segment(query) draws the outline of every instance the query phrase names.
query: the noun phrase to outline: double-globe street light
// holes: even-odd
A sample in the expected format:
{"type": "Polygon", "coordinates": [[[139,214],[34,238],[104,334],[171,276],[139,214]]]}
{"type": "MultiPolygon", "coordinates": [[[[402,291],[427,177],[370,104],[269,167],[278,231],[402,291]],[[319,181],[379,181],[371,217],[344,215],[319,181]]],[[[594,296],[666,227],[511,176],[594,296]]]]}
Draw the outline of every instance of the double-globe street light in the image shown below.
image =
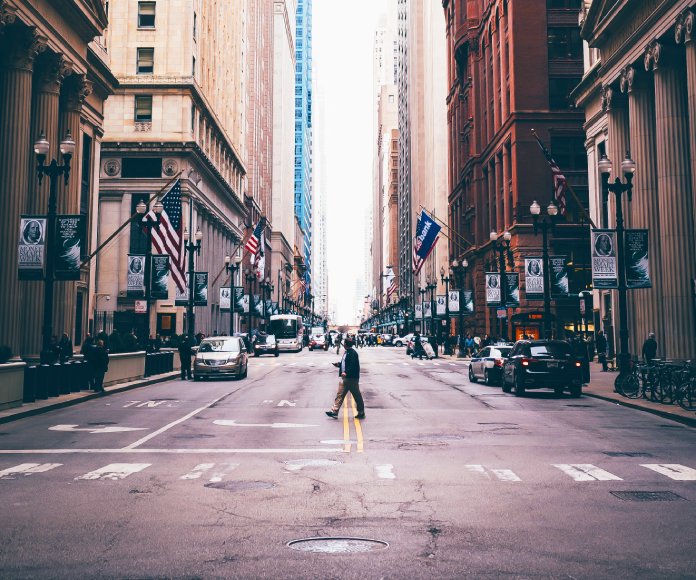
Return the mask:
{"type": "Polygon", "coordinates": [[[252,324],[253,296],[253,285],[256,280],[256,275],[251,269],[247,268],[244,272],[245,272],[245,279],[248,284],[249,291],[248,310],[248,335],[250,341],[251,339],[252,324]]]}
{"type": "Polygon", "coordinates": [[[161,222],[161,215],[164,208],[162,202],[158,199],[152,208],[156,219],[152,219],[147,215],[147,205],[141,200],[136,206],[136,212],[140,217],[140,225],[145,231],[147,237],[144,274],[145,284],[146,317],[144,339],[146,345],[149,346],[150,332],[151,302],[151,288],[152,268],[151,264],[152,258],[152,244],[151,233],[153,228],[158,228],[161,222]]]}
{"type": "Polygon", "coordinates": [[[546,208],[547,216],[541,216],[541,207],[535,200],[530,207],[530,212],[533,218],[535,237],[540,227],[542,231],[542,256],[544,307],[544,337],[549,340],[552,336],[550,305],[551,300],[550,295],[550,274],[548,244],[548,230],[554,231],[555,226],[555,222],[558,212],[558,208],[552,200],[546,208]]]}
{"type": "MultiPolygon", "coordinates": [[[[194,255],[200,255],[203,233],[198,227],[194,235],[187,230],[186,228],[184,232],[184,238],[188,237],[188,241],[184,245],[184,249],[188,256],[188,263],[189,283],[187,307],[187,325],[189,344],[194,345],[195,325],[194,303],[195,285],[195,270],[194,255]]],[[[191,222],[192,216],[189,217],[191,222]]],[[[192,202],[190,204],[192,208],[192,202]]]]}
{"type": "Polygon", "coordinates": [[[235,278],[236,272],[240,269],[240,265],[242,260],[241,256],[235,255],[233,258],[227,254],[225,257],[225,268],[226,274],[230,276],[230,314],[229,335],[234,336],[234,322],[235,302],[236,298],[235,293],[235,278]]]}
{"type": "Polygon", "coordinates": [[[446,326],[444,352],[447,355],[452,355],[449,337],[449,328],[450,324],[449,317],[449,286],[450,282],[454,277],[453,273],[450,270],[445,277],[445,269],[441,265],[440,272],[441,281],[445,286],[446,293],[445,294],[446,299],[445,304],[445,314],[446,326]]]}
{"type": "Polygon", "coordinates": [[[426,336],[425,327],[425,319],[424,302],[424,298],[427,291],[426,288],[419,286],[418,291],[420,295],[421,299],[421,314],[420,321],[421,319],[420,326],[421,334],[426,336]]]}
{"type": "Polygon", "coordinates": [[[434,332],[436,317],[435,294],[435,290],[437,287],[436,278],[426,278],[426,289],[429,293],[430,308],[431,316],[430,321],[429,335],[435,336],[436,333],[434,332]]]}
{"type": "Polygon", "coordinates": [[[468,268],[468,259],[463,259],[460,264],[455,258],[451,264],[452,270],[455,274],[459,297],[459,311],[458,315],[459,338],[458,337],[460,355],[463,354],[464,337],[463,332],[463,310],[464,304],[462,291],[468,268]]]}
{"type": "Polygon", "coordinates": [[[627,289],[626,284],[625,261],[624,219],[622,205],[622,194],[626,192],[629,203],[632,199],[633,175],[637,168],[628,151],[625,158],[621,163],[621,169],[625,178],[625,183],[617,176],[612,184],[608,181],[612,170],[612,161],[604,154],[598,163],[598,169],[601,176],[603,209],[605,220],[607,224],[607,209],[609,193],[614,193],[616,197],[616,225],[617,247],[618,289],[619,313],[619,331],[620,351],[618,356],[619,374],[622,378],[629,369],[630,358],[628,338],[627,289]]]}
{"type": "Polygon", "coordinates": [[[267,323],[266,319],[270,316],[267,310],[267,293],[271,297],[274,290],[274,285],[270,282],[270,277],[265,277],[267,278],[261,280],[260,285],[261,290],[262,294],[263,306],[263,317],[264,325],[267,329],[267,323]]]}
{"type": "Polygon", "coordinates": [[[47,166],[45,162],[50,149],[50,145],[43,130],[34,144],[34,150],[37,160],[36,168],[39,185],[41,185],[44,176],[48,176],[50,181],[47,220],[47,228],[45,240],[46,270],[44,281],[44,304],[42,338],[42,344],[43,358],[48,356],[51,344],[52,330],[53,302],[54,264],[55,259],[54,244],[56,225],[58,178],[62,176],[67,187],[71,168],[70,163],[76,149],[76,145],[69,130],[68,130],[64,139],[60,144],[59,149],[64,162],[60,166],[55,158],[47,166]]]}
{"type": "Polygon", "coordinates": [[[510,253],[511,232],[505,230],[502,235],[502,239],[494,229],[490,233],[490,239],[493,244],[493,251],[498,253],[500,280],[501,308],[505,309],[505,317],[500,318],[500,323],[501,339],[508,340],[507,315],[507,298],[506,259],[506,255],[512,267],[512,257],[510,253]]]}

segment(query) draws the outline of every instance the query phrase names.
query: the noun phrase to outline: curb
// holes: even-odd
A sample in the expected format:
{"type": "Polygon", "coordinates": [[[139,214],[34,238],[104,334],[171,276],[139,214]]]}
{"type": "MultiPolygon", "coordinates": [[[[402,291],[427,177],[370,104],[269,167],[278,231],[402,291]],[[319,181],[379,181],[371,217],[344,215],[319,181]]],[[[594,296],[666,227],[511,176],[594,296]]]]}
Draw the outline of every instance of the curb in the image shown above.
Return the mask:
{"type": "MultiPolygon", "coordinates": [[[[86,401],[151,385],[167,381],[180,376],[180,371],[172,371],[172,372],[126,383],[114,385],[106,388],[103,393],[93,392],[75,393],[75,397],[68,400],[58,401],[31,409],[19,410],[15,413],[0,417],[0,424],[7,423],[24,418],[41,414],[50,411],[75,405],[86,401]]],[[[22,409],[21,406],[16,409],[22,409]]]]}
{"type": "Polygon", "coordinates": [[[594,398],[614,403],[618,405],[633,409],[647,412],[653,414],[662,418],[672,420],[686,425],[690,427],[696,427],[696,417],[691,418],[649,407],[642,406],[636,403],[632,403],[628,400],[618,399],[594,393],[588,392],[583,390],[583,395],[594,398]]]}

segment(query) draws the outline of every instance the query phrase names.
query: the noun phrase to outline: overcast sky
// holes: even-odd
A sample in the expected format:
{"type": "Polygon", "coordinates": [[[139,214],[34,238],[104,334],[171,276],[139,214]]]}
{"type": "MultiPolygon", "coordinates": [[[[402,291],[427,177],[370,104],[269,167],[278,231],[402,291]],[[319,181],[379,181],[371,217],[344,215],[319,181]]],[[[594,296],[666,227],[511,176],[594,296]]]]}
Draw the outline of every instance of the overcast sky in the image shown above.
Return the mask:
{"type": "Polygon", "coordinates": [[[315,154],[315,164],[324,159],[323,171],[327,194],[329,308],[336,313],[335,323],[353,323],[357,311],[362,308],[363,296],[358,295],[356,281],[364,278],[366,250],[369,238],[365,222],[372,195],[372,165],[373,137],[372,116],[373,42],[378,18],[385,5],[385,0],[352,0],[348,3],[334,0],[313,0],[313,60],[319,98],[323,101],[316,111],[324,111],[315,121],[315,146],[323,149],[323,156],[315,154]]]}

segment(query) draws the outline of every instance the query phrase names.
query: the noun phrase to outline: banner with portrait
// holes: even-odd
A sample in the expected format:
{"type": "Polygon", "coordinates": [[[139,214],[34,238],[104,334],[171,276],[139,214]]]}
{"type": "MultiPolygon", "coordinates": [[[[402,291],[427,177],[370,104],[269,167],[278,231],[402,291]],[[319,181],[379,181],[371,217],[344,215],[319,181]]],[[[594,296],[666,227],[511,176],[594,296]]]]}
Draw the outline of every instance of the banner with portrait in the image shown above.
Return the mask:
{"type": "Polygon", "coordinates": [[[151,257],[151,266],[150,270],[151,278],[150,294],[153,299],[168,299],[169,295],[168,289],[169,285],[169,261],[170,257],[167,255],[156,255],[151,257]]]}
{"type": "MultiPolygon", "coordinates": [[[[234,308],[235,312],[241,314],[249,311],[244,309],[244,291],[243,287],[234,287],[234,308]]],[[[248,300],[247,303],[248,306],[248,300]]]]}
{"type": "Polygon", "coordinates": [[[194,306],[207,306],[208,302],[208,272],[195,272],[194,277],[194,306]]]}
{"type": "Polygon", "coordinates": [[[648,229],[626,229],[624,235],[624,245],[626,260],[625,258],[626,287],[630,289],[645,288],[652,288],[650,276],[649,259],[648,229]]]}
{"type": "Polygon", "coordinates": [[[84,218],[80,215],[58,215],[56,219],[56,228],[54,242],[55,259],[54,264],[54,276],[56,280],[79,280],[82,249],[82,241],[84,237],[84,218]]]}
{"type": "Polygon", "coordinates": [[[18,249],[18,276],[19,280],[39,280],[43,279],[44,270],[46,235],[46,218],[42,216],[37,216],[21,215],[20,220],[19,240],[18,249]]]}
{"type": "Polygon", "coordinates": [[[506,302],[506,307],[511,308],[515,308],[520,306],[519,272],[505,272],[506,286],[505,296],[506,302]]]}
{"type": "Polygon", "coordinates": [[[436,298],[436,316],[440,316],[445,317],[447,308],[446,299],[446,295],[438,295],[436,298]]]}
{"type": "Polygon", "coordinates": [[[549,256],[548,261],[549,266],[550,288],[552,297],[567,297],[569,294],[569,277],[567,265],[567,256],[549,256]]]}
{"type": "Polygon", "coordinates": [[[423,313],[422,304],[418,303],[415,304],[414,313],[414,319],[417,320],[422,320],[423,318],[423,313]]]}
{"type": "Polygon", "coordinates": [[[462,290],[461,294],[462,300],[461,307],[463,316],[473,316],[474,312],[474,290],[462,290]]]}
{"type": "Polygon", "coordinates": [[[525,267],[525,295],[527,300],[543,300],[544,296],[544,284],[543,261],[542,257],[529,257],[524,259],[525,267]]]}
{"type": "Polygon", "coordinates": [[[241,304],[241,314],[248,314],[250,311],[250,295],[246,294],[245,293],[242,297],[241,304]]]}
{"type": "Polygon", "coordinates": [[[259,317],[263,316],[263,302],[260,295],[253,295],[253,314],[259,317]]]}
{"type": "Polygon", "coordinates": [[[618,277],[616,243],[616,231],[608,229],[596,229],[591,232],[592,279],[594,289],[618,289],[618,277]]]}
{"type": "Polygon", "coordinates": [[[267,318],[273,314],[273,304],[272,300],[268,299],[266,300],[265,301],[265,305],[264,314],[267,318]]]}
{"type": "Polygon", "coordinates": [[[501,281],[501,274],[494,272],[489,272],[485,274],[486,305],[489,307],[495,307],[500,306],[502,302],[501,281]]]}
{"type": "Polygon", "coordinates": [[[449,298],[449,310],[451,314],[459,314],[459,290],[453,290],[448,292],[449,298]]]}
{"type": "Polygon", "coordinates": [[[424,318],[432,318],[432,305],[430,300],[424,302],[423,309],[423,314],[424,318]]]}
{"type": "Polygon", "coordinates": [[[175,306],[187,306],[189,297],[189,284],[190,276],[186,275],[186,290],[183,292],[181,292],[175,283],[175,306]]]}
{"type": "Polygon", "coordinates": [[[221,312],[229,312],[231,304],[231,287],[219,287],[219,307],[221,312]]]}
{"type": "Polygon", "coordinates": [[[145,293],[145,255],[128,255],[127,270],[127,295],[130,297],[143,297],[145,293]]]}

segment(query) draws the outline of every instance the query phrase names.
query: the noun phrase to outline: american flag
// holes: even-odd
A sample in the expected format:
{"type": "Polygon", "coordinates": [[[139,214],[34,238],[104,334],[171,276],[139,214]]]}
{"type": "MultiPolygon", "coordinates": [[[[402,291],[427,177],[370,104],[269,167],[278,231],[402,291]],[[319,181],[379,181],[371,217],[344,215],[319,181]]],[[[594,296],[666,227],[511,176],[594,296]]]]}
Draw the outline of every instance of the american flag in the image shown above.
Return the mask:
{"type": "Polygon", "coordinates": [[[300,301],[303,297],[306,292],[307,286],[304,277],[300,277],[298,281],[297,300],[300,301]]]}
{"type": "Polygon", "coordinates": [[[532,132],[549,164],[553,175],[554,189],[554,196],[561,215],[566,215],[566,191],[568,187],[566,178],[553,158],[548,150],[535,132],[532,132]]]}
{"type": "MultiPolygon", "coordinates": [[[[161,214],[159,227],[150,228],[152,244],[156,251],[161,254],[168,254],[170,258],[170,267],[173,279],[180,292],[185,292],[186,286],[184,241],[182,230],[182,213],[180,181],[178,179],[161,200],[164,209],[161,214]]],[[[154,211],[150,210],[143,221],[157,219],[154,211]]]]}
{"type": "Polygon", "coordinates": [[[261,234],[265,227],[265,218],[262,217],[248,239],[245,245],[245,249],[251,253],[252,255],[256,255],[260,248],[260,244],[261,234]]]}
{"type": "Polygon", "coordinates": [[[265,240],[265,234],[261,233],[260,238],[260,242],[258,246],[257,252],[251,257],[251,263],[254,267],[254,271],[257,279],[263,278],[265,271],[265,256],[264,252],[265,240]]]}
{"type": "Polygon", "coordinates": [[[387,299],[389,299],[394,292],[396,292],[398,288],[398,285],[395,277],[394,277],[391,282],[387,290],[387,299]]]}
{"type": "Polygon", "coordinates": [[[414,240],[413,253],[413,274],[418,275],[425,261],[432,251],[436,245],[439,239],[439,236],[435,238],[435,239],[428,253],[425,258],[421,258],[417,253],[421,242],[417,238],[414,240]]]}

